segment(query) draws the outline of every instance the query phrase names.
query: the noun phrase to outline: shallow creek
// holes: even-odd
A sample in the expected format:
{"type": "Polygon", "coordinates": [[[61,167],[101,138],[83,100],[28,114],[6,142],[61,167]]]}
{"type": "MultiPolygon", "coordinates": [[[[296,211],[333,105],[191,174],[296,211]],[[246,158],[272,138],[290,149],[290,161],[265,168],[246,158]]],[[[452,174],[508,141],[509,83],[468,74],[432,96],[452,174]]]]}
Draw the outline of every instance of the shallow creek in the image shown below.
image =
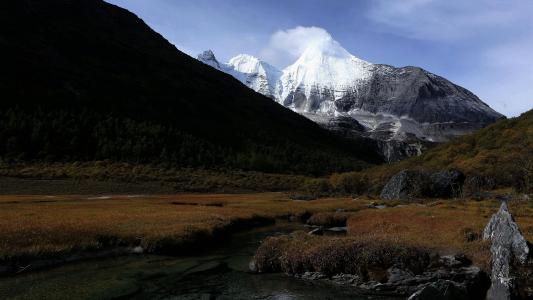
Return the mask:
{"type": "Polygon", "coordinates": [[[283,274],[253,274],[248,272],[248,264],[261,240],[268,236],[287,233],[304,228],[299,224],[278,221],[276,225],[258,228],[236,234],[225,243],[211,250],[199,250],[197,256],[174,257],[149,255],[143,255],[91,260],[70,264],[44,271],[35,272],[11,277],[0,278],[0,299],[322,299],[395,299],[363,295],[354,288],[342,287],[326,282],[300,280],[283,274]]]}

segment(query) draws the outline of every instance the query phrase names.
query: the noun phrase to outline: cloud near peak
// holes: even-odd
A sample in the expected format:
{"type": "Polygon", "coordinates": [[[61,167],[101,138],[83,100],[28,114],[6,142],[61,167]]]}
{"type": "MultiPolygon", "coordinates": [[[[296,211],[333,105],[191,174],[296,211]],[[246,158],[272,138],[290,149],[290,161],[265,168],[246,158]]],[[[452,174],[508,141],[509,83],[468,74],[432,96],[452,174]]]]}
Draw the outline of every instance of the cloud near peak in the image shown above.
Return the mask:
{"type": "Polygon", "coordinates": [[[331,34],[324,29],[319,27],[309,27],[297,26],[297,27],[285,30],[278,30],[271,35],[268,45],[261,51],[261,57],[279,68],[283,68],[292,63],[301,55],[308,46],[330,40],[333,40],[331,34]]]}

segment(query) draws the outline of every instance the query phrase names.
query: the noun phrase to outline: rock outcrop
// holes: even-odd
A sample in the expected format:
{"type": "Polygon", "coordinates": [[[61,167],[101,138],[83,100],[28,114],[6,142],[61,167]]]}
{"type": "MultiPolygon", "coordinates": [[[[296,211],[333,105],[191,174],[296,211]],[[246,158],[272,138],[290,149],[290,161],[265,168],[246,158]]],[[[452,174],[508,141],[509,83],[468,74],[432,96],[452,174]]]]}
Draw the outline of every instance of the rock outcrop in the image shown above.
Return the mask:
{"type": "Polygon", "coordinates": [[[385,186],[382,191],[380,197],[384,200],[406,200],[423,197],[438,198],[447,198],[456,197],[460,195],[465,179],[464,174],[456,170],[447,170],[435,172],[428,172],[409,170],[403,170],[393,176],[385,186]]]}
{"type": "Polygon", "coordinates": [[[471,299],[480,300],[484,299],[490,281],[487,275],[479,268],[474,266],[468,261],[456,256],[440,256],[427,267],[425,271],[419,274],[415,274],[404,266],[393,266],[383,272],[376,273],[378,278],[363,278],[359,275],[342,273],[330,276],[323,273],[307,271],[299,274],[292,274],[297,278],[307,280],[321,280],[331,282],[343,286],[350,286],[359,288],[369,295],[378,295],[382,294],[407,297],[411,300],[454,300],[471,299]]]}
{"type": "Polygon", "coordinates": [[[528,244],[519,229],[508,209],[507,202],[503,202],[498,212],[494,214],[484,230],[483,235],[483,239],[492,241],[491,251],[492,257],[492,266],[491,279],[492,283],[487,295],[487,299],[492,300],[498,300],[511,299],[517,297],[517,287],[515,283],[515,276],[513,276],[513,264],[525,264],[529,255],[529,249],[528,244]]]}

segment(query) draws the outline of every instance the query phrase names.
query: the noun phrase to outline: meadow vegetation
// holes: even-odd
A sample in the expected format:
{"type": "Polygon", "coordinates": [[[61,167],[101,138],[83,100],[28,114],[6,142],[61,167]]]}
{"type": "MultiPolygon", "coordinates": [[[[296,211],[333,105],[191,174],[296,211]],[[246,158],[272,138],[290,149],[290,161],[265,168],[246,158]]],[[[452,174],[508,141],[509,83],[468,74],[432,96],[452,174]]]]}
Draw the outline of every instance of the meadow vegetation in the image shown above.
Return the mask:
{"type": "MultiPolygon", "coordinates": [[[[400,262],[416,271],[420,266],[415,263],[417,258],[424,265],[431,255],[464,255],[475,264],[487,270],[490,265],[490,243],[482,240],[482,231],[492,215],[499,207],[498,201],[448,200],[418,204],[400,205],[383,209],[365,209],[350,214],[347,221],[348,233],[345,237],[311,236],[305,233],[267,238],[256,253],[255,261],[259,270],[265,272],[277,272],[281,271],[293,274],[307,272],[321,272],[329,275],[340,273],[354,274],[368,278],[380,273],[371,273],[377,270],[383,272],[394,263],[400,262]]],[[[533,240],[533,205],[527,201],[511,201],[510,208],[527,240],[533,240]]]]}
{"type": "Polygon", "coordinates": [[[356,211],[366,206],[366,201],[353,201],[349,198],[323,199],[305,202],[291,200],[284,194],[278,193],[229,195],[221,194],[204,194],[156,196],[31,196],[0,196],[0,261],[13,261],[60,256],[81,251],[92,251],[106,249],[112,247],[128,247],[141,246],[146,252],[179,254],[184,252],[191,245],[196,246],[205,242],[209,242],[240,228],[248,228],[256,224],[263,224],[276,218],[298,218],[322,211],[334,211],[340,208],[356,211]]]}
{"type": "MultiPolygon", "coordinates": [[[[78,253],[91,253],[119,247],[130,249],[139,246],[146,252],[179,255],[194,249],[205,248],[220,242],[234,231],[272,222],[278,218],[329,227],[347,224],[349,232],[344,237],[310,236],[305,233],[267,239],[261,246],[256,257],[265,270],[291,271],[302,270],[317,271],[355,268],[355,263],[368,267],[378,262],[383,267],[397,259],[410,259],[411,255],[448,254],[464,254],[478,265],[486,267],[490,258],[489,245],[481,240],[481,232],[491,216],[498,208],[498,201],[448,200],[417,203],[388,203],[395,206],[382,209],[369,208],[373,200],[365,197],[354,199],[350,197],[321,198],[313,201],[294,201],[286,193],[262,193],[258,194],[186,194],[151,196],[136,195],[122,196],[8,196],[0,196],[0,265],[13,264],[20,266],[37,259],[55,258],[78,253]],[[347,260],[353,260],[352,265],[346,265],[347,260]]],[[[533,241],[533,206],[530,202],[514,200],[510,204],[510,208],[526,238],[533,241]]]]}

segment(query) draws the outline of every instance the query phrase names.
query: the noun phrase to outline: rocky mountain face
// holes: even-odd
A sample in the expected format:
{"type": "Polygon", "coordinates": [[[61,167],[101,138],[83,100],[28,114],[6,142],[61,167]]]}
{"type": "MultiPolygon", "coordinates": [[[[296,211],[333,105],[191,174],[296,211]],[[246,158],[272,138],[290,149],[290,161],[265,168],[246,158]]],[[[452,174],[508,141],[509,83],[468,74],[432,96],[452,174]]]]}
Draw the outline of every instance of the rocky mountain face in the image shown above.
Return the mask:
{"type": "Polygon", "coordinates": [[[240,55],[230,60],[228,64],[219,63],[211,51],[207,51],[198,57],[199,60],[235,77],[249,87],[272,98],[279,103],[344,136],[367,137],[376,140],[383,155],[387,160],[392,161],[419,154],[430,144],[444,142],[456,136],[467,134],[483,127],[503,117],[469,91],[439,76],[417,67],[407,67],[397,68],[386,65],[368,63],[352,55],[333,39],[324,39],[308,46],[296,62],[281,71],[254,57],[247,55],[240,55]]]}

